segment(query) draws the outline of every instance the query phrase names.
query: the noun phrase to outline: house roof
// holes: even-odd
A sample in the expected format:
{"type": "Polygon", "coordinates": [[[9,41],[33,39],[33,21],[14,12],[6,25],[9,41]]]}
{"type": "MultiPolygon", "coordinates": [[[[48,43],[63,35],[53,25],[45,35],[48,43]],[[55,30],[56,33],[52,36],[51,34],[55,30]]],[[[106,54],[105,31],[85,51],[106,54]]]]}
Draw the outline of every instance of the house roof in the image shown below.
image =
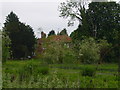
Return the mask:
{"type": "Polygon", "coordinates": [[[65,42],[71,42],[72,40],[69,36],[65,35],[54,35],[47,38],[50,38],[51,43],[52,42],[56,41],[65,42]]]}
{"type": "Polygon", "coordinates": [[[57,42],[55,41],[64,42],[71,42],[72,40],[69,36],[65,35],[52,35],[46,38],[41,38],[40,37],[39,42],[57,42]]]}

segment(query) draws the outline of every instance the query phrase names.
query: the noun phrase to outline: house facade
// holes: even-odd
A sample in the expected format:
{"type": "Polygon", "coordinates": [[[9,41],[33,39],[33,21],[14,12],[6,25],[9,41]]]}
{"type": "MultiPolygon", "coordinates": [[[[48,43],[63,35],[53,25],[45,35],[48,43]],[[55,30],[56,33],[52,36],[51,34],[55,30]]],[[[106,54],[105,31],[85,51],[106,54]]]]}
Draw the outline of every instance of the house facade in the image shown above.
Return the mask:
{"type": "Polygon", "coordinates": [[[44,47],[45,44],[50,45],[48,44],[55,43],[59,43],[64,45],[68,47],[69,49],[70,45],[70,42],[71,44],[72,40],[69,36],[65,35],[52,35],[46,38],[47,37],[42,37],[43,35],[42,34],[46,34],[45,33],[41,33],[41,34],[41,38],[38,39],[37,45],[38,47],[37,46],[37,50],[39,53],[43,53],[45,49],[48,49],[44,47]]]}

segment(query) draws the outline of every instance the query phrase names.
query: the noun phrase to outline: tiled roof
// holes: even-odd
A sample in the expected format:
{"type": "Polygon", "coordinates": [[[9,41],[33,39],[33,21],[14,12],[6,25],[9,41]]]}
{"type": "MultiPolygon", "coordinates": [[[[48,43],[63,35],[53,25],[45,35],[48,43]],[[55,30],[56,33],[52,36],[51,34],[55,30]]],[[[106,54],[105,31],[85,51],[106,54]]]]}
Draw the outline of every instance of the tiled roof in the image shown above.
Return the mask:
{"type": "Polygon", "coordinates": [[[50,36],[46,38],[41,38],[40,37],[39,42],[57,42],[55,41],[64,42],[71,42],[72,40],[69,36],[65,35],[53,35],[51,36],[50,36]]]}
{"type": "Polygon", "coordinates": [[[72,40],[69,36],[65,35],[54,35],[47,38],[50,38],[51,43],[52,42],[56,41],[65,42],[71,42],[72,40]]]}

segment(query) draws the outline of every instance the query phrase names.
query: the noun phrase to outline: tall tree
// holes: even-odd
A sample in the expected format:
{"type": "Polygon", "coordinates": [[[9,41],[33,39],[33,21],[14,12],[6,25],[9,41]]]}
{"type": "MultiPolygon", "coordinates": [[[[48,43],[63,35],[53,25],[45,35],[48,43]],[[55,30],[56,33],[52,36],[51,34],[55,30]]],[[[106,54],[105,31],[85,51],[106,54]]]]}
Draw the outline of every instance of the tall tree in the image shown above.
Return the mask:
{"type": "Polygon", "coordinates": [[[9,36],[11,40],[11,44],[12,58],[15,59],[25,58],[29,56],[32,56],[34,51],[35,38],[33,30],[29,25],[25,25],[25,24],[20,22],[18,17],[15,13],[11,12],[6,18],[6,22],[4,24],[4,30],[8,36],[9,36]]]}
{"type": "Polygon", "coordinates": [[[78,28],[71,33],[70,36],[72,39],[72,41],[76,41],[75,42],[80,40],[82,36],[81,32],[79,31],[82,31],[78,29],[81,29],[81,25],[79,25],[78,28]]]}
{"type": "Polygon", "coordinates": [[[46,38],[46,32],[45,34],[42,30],[41,34],[41,38],[46,38]]]}
{"type": "Polygon", "coordinates": [[[56,35],[54,30],[51,30],[48,35],[48,36],[55,35],[56,35]]]}
{"type": "Polygon", "coordinates": [[[64,28],[60,33],[60,35],[67,35],[68,36],[66,28],[64,28]]]}
{"type": "Polygon", "coordinates": [[[75,30],[75,32],[71,34],[75,34],[75,35],[69,35],[72,36],[72,40],[74,38],[75,41],[75,38],[78,40],[80,40],[82,38],[82,36],[88,36],[89,37],[91,34],[90,30],[89,30],[89,22],[88,22],[87,17],[89,16],[86,13],[87,11],[86,7],[88,3],[89,3],[88,0],[68,0],[67,2],[63,2],[63,3],[61,3],[61,6],[59,7],[60,8],[59,11],[60,11],[60,17],[63,17],[63,18],[70,18],[68,22],[68,26],[73,25],[75,20],[79,21],[79,25],[78,27],[77,30],[75,30]],[[78,36],[75,36],[75,35],[78,35],[78,36]],[[75,36],[75,38],[73,36],[75,36]],[[78,37],[77,39],[76,37],[78,37]]]}
{"type": "Polygon", "coordinates": [[[82,15],[86,12],[86,9],[85,8],[88,2],[88,0],[68,0],[65,2],[61,3],[60,7],[59,5],[60,17],[67,18],[69,18],[68,25],[68,26],[73,25],[75,20],[78,20],[80,25],[81,23],[82,25],[82,21],[83,17],[82,15]]]}
{"type": "Polygon", "coordinates": [[[87,10],[88,18],[89,16],[88,21],[89,22],[91,22],[90,25],[91,28],[89,29],[93,32],[93,36],[95,36],[97,38],[102,39],[100,38],[105,38],[110,42],[116,41],[115,40],[116,36],[119,36],[117,35],[120,27],[120,22],[119,24],[120,20],[119,16],[120,12],[120,5],[115,2],[93,2],[89,4],[89,9],[87,10]]]}

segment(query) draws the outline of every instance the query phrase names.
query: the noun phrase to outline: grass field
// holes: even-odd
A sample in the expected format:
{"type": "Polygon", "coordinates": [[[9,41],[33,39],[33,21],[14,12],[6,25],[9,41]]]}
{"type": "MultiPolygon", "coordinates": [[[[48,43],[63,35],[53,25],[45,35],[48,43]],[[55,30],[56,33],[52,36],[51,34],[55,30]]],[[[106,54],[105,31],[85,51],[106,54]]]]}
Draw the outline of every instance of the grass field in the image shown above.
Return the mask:
{"type": "Polygon", "coordinates": [[[3,88],[118,88],[118,75],[117,77],[118,71],[117,73],[118,68],[117,64],[102,64],[98,66],[96,65],[91,65],[73,64],[46,64],[42,63],[38,60],[32,60],[18,61],[14,61],[10,60],[12,61],[7,61],[7,62],[3,64],[3,88]],[[82,76],[82,74],[81,74],[85,66],[86,67],[90,68],[91,67],[97,67],[97,70],[95,76],[89,77],[91,76],[82,76]]]}

